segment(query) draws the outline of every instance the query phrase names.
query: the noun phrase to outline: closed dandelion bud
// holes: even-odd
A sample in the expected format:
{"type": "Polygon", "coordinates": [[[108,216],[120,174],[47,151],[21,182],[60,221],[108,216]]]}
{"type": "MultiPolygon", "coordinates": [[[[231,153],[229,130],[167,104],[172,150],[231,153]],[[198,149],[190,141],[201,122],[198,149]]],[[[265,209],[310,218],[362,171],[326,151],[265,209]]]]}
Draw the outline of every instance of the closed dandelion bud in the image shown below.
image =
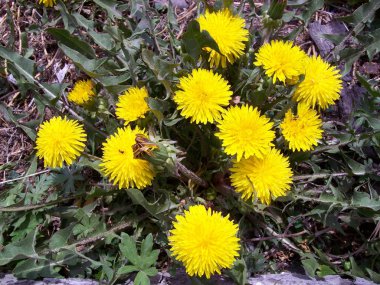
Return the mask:
{"type": "Polygon", "coordinates": [[[206,199],[209,201],[211,201],[215,199],[216,198],[216,194],[217,194],[215,190],[216,189],[210,188],[209,187],[206,191],[206,199]]]}
{"type": "Polygon", "coordinates": [[[273,19],[267,15],[263,19],[263,24],[264,28],[271,29],[275,29],[280,27],[282,23],[282,21],[281,20],[277,20],[273,19]]]}
{"type": "Polygon", "coordinates": [[[347,271],[351,269],[351,262],[350,261],[346,261],[345,263],[344,261],[343,267],[344,265],[344,270],[346,270],[347,271]]]}
{"type": "Polygon", "coordinates": [[[108,108],[106,100],[102,98],[101,97],[98,101],[98,110],[100,113],[104,113],[108,112],[108,108]]]}
{"type": "Polygon", "coordinates": [[[271,3],[270,7],[268,11],[268,15],[274,20],[278,20],[282,18],[284,10],[287,4],[287,0],[272,0],[271,3]]]}
{"type": "Polygon", "coordinates": [[[176,175],[176,164],[178,160],[177,156],[181,153],[175,146],[175,141],[163,140],[161,138],[153,137],[141,141],[137,135],[136,140],[136,144],[132,146],[134,153],[135,157],[140,157],[140,156],[150,162],[155,168],[156,172],[169,173],[172,175],[176,175]]]}

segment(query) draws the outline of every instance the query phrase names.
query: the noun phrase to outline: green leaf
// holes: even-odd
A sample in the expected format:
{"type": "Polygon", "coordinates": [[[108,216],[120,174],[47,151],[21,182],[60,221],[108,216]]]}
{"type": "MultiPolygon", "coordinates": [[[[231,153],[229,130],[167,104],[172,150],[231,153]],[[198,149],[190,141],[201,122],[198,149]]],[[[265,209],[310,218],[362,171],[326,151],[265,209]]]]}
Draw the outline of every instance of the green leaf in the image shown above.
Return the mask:
{"type": "Polygon", "coordinates": [[[245,285],[247,282],[247,267],[245,262],[243,258],[239,259],[240,260],[235,261],[233,268],[229,270],[229,274],[237,284],[241,285],[245,285]]]}
{"type": "Polygon", "coordinates": [[[353,257],[352,256],[348,259],[350,259],[351,265],[351,271],[352,275],[364,278],[366,277],[364,272],[362,270],[358,265],[353,257]]]}
{"type": "Polygon", "coordinates": [[[123,275],[130,274],[130,273],[135,271],[139,271],[139,268],[134,265],[125,265],[127,266],[123,266],[117,271],[117,275],[123,275]]]}
{"type": "Polygon", "coordinates": [[[52,250],[59,248],[65,245],[70,237],[71,236],[74,225],[75,224],[72,224],[67,227],[54,233],[49,242],[49,248],[52,250]]]}
{"type": "Polygon", "coordinates": [[[93,30],[94,28],[94,21],[90,20],[87,19],[80,14],[78,13],[73,13],[72,15],[76,20],[79,25],[83,27],[87,30],[93,30]]]}
{"type": "Polygon", "coordinates": [[[355,26],[355,33],[353,34],[358,34],[365,27],[362,24],[372,21],[375,15],[376,10],[380,9],[380,1],[376,0],[371,0],[367,3],[365,3],[360,6],[351,14],[349,16],[341,17],[339,19],[351,25],[355,26]],[[360,26],[360,28],[357,27],[360,26]]]}
{"type": "Polygon", "coordinates": [[[143,241],[141,245],[141,249],[140,254],[142,257],[146,257],[152,252],[153,244],[153,237],[151,233],[143,240],[143,241]]]}
{"type": "Polygon", "coordinates": [[[36,137],[36,133],[34,129],[28,127],[23,124],[19,123],[18,120],[12,112],[13,111],[2,103],[0,103],[0,112],[4,117],[5,120],[14,124],[18,127],[22,129],[28,136],[31,140],[35,141],[36,137]]]}
{"type": "Polygon", "coordinates": [[[84,56],[80,53],[73,49],[63,44],[58,44],[59,46],[68,57],[73,60],[73,61],[80,69],[91,77],[95,77],[95,78],[100,76],[107,75],[99,71],[102,66],[107,60],[107,58],[95,59],[90,59],[84,56]]]}
{"type": "Polygon", "coordinates": [[[153,203],[153,204],[148,202],[142,193],[141,190],[133,189],[129,189],[126,191],[129,196],[134,204],[140,205],[148,211],[152,216],[156,216],[161,213],[165,212],[177,207],[176,204],[172,203],[169,199],[165,199],[164,201],[153,203]]]}
{"type": "Polygon", "coordinates": [[[122,239],[119,245],[119,247],[123,257],[128,259],[128,261],[137,266],[139,266],[140,260],[140,259],[137,252],[136,244],[133,238],[128,235],[129,234],[123,233],[122,232],[121,237],[122,239]]]}
{"type": "Polygon", "coordinates": [[[319,268],[319,264],[317,260],[310,254],[306,254],[307,258],[301,261],[304,268],[308,276],[315,277],[316,270],[319,268]]]}
{"type": "Polygon", "coordinates": [[[328,275],[335,275],[336,273],[335,271],[328,266],[326,265],[320,265],[318,272],[317,270],[317,275],[321,277],[328,275]]]}
{"type": "Polygon", "coordinates": [[[182,46],[185,51],[196,61],[198,60],[204,47],[209,47],[219,53],[219,49],[217,44],[207,31],[200,31],[200,27],[198,21],[194,20],[188,24],[187,30],[184,34],[182,38],[182,46]]]}
{"type": "Polygon", "coordinates": [[[117,6],[119,5],[117,1],[109,0],[94,0],[94,2],[107,11],[108,15],[110,18],[114,17],[118,19],[120,19],[122,18],[122,14],[117,10],[117,6]]]}
{"type": "Polygon", "coordinates": [[[178,64],[175,64],[162,59],[158,56],[154,55],[152,51],[145,49],[142,52],[142,58],[143,60],[153,72],[157,79],[159,81],[162,83],[169,94],[173,93],[171,87],[171,83],[166,79],[172,77],[174,72],[174,68],[178,66],[178,64]]]}
{"type": "Polygon", "coordinates": [[[141,255],[139,268],[142,270],[145,270],[151,267],[151,266],[156,264],[158,257],[160,251],[158,250],[152,250],[148,255],[144,256],[141,255]]]}
{"type": "Polygon", "coordinates": [[[17,53],[10,51],[4,47],[0,45],[0,57],[10,61],[10,63],[14,65],[17,69],[29,82],[33,83],[35,79],[34,78],[33,73],[34,75],[34,68],[35,62],[22,56],[17,53]]]}
{"type": "Polygon", "coordinates": [[[365,165],[361,164],[356,161],[345,155],[343,155],[343,157],[346,162],[354,175],[365,175],[366,173],[366,169],[365,165]]]}
{"type": "Polygon", "coordinates": [[[88,34],[94,39],[95,43],[99,45],[102,48],[108,51],[113,49],[115,46],[115,42],[111,36],[107,33],[100,33],[93,31],[89,31],[88,34]]]}
{"type": "Polygon", "coordinates": [[[354,191],[352,199],[352,203],[351,201],[353,207],[362,208],[369,208],[375,211],[379,211],[380,209],[380,200],[378,199],[371,199],[368,193],[356,191],[354,191]]]}
{"type": "Polygon", "coordinates": [[[59,10],[60,10],[60,14],[64,23],[64,25],[65,29],[69,31],[71,33],[75,30],[76,26],[75,20],[71,14],[68,10],[63,1],[58,1],[57,5],[56,5],[59,10]]]}
{"type": "Polygon", "coordinates": [[[48,28],[46,31],[50,34],[58,41],[62,44],[70,48],[91,59],[94,59],[96,56],[94,51],[90,45],[86,42],[80,39],[76,36],[70,34],[70,32],[64,29],[56,28],[48,28]]]}
{"type": "Polygon", "coordinates": [[[35,259],[40,258],[35,250],[36,236],[38,232],[38,228],[36,228],[31,232],[22,240],[14,243],[7,244],[1,252],[0,250],[0,266],[7,264],[12,261],[22,259],[26,257],[35,259]]]}
{"type": "Polygon", "coordinates": [[[15,267],[12,272],[17,278],[33,279],[42,278],[62,278],[62,276],[58,273],[61,268],[58,266],[58,262],[54,262],[46,260],[40,260],[28,259],[20,262],[15,267]]]}
{"type": "Polygon", "coordinates": [[[305,26],[306,26],[315,12],[320,9],[323,8],[324,2],[324,0],[314,0],[310,1],[306,8],[305,8],[300,16],[296,16],[296,17],[301,19],[305,24],[305,26]]]}
{"type": "Polygon", "coordinates": [[[364,87],[372,96],[376,97],[380,97],[380,91],[375,89],[372,83],[371,85],[369,81],[366,77],[359,73],[356,74],[356,75],[362,87],[364,87]]]}
{"type": "Polygon", "coordinates": [[[135,278],[134,283],[134,285],[148,285],[150,284],[150,280],[146,273],[142,271],[139,271],[135,278]]]}
{"type": "Polygon", "coordinates": [[[0,44],[0,57],[1,57],[9,61],[10,66],[14,66],[15,69],[23,76],[24,76],[27,81],[31,83],[35,83],[38,86],[43,89],[45,94],[48,99],[57,99],[57,96],[48,89],[44,87],[41,83],[34,78],[34,68],[35,62],[22,56],[17,53],[10,51],[2,46],[0,44]]]}
{"type": "Polygon", "coordinates": [[[147,269],[142,270],[148,275],[148,276],[153,277],[157,275],[158,273],[158,272],[157,268],[153,267],[151,267],[147,269]]]}
{"type": "Polygon", "coordinates": [[[378,284],[380,284],[380,274],[368,268],[366,268],[366,270],[368,273],[372,281],[378,284]]]}

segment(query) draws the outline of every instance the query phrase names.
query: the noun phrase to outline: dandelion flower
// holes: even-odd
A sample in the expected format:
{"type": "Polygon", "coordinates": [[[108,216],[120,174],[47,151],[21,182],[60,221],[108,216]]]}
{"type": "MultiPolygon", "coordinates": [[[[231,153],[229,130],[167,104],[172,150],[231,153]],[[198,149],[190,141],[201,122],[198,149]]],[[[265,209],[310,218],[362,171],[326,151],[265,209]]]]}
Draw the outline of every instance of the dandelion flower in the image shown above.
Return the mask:
{"type": "Polygon", "coordinates": [[[322,121],[317,113],[314,109],[310,109],[306,104],[299,104],[298,106],[297,115],[293,115],[292,111],[288,110],[283,121],[280,126],[282,133],[284,137],[289,143],[289,148],[294,151],[299,150],[305,151],[312,150],[314,145],[315,147],[318,143],[318,140],[322,138],[322,121]]]}
{"type": "Polygon", "coordinates": [[[133,88],[128,89],[124,94],[119,97],[119,100],[116,106],[116,115],[118,119],[125,120],[125,126],[130,122],[137,120],[139,118],[144,118],[146,113],[150,110],[146,100],[148,97],[148,92],[145,87],[141,88],[135,87],[131,87],[133,88]]]}
{"type": "Polygon", "coordinates": [[[213,123],[215,119],[220,118],[220,114],[224,110],[223,107],[228,105],[232,94],[228,82],[222,78],[220,74],[216,74],[211,71],[203,69],[199,69],[197,70],[193,70],[191,74],[186,77],[182,77],[178,86],[179,90],[175,93],[174,100],[178,105],[178,109],[181,110],[181,114],[186,118],[190,118],[191,122],[201,123],[205,124],[209,122],[213,123]]]}
{"type": "Polygon", "coordinates": [[[313,57],[307,59],[305,67],[305,78],[296,89],[294,95],[294,99],[298,102],[303,102],[312,107],[318,105],[323,109],[334,103],[335,100],[339,99],[342,85],[341,75],[337,69],[319,57],[313,57]]]}
{"type": "Polygon", "coordinates": [[[44,158],[44,166],[53,168],[58,167],[62,167],[64,162],[68,165],[72,164],[74,159],[78,157],[85,148],[86,134],[82,126],[77,121],[59,117],[52,117],[49,121],[45,121],[40,127],[37,133],[36,144],[37,155],[40,159],[44,158]]]}
{"type": "Polygon", "coordinates": [[[273,145],[272,141],[275,137],[275,132],[272,130],[273,124],[266,116],[260,116],[258,109],[245,105],[241,107],[236,106],[229,108],[223,115],[223,119],[218,123],[219,131],[216,135],[222,140],[222,144],[225,148],[225,152],[230,155],[237,155],[237,162],[243,157],[247,158],[251,156],[255,156],[260,158],[270,151],[270,149],[273,145]]]}
{"type": "Polygon", "coordinates": [[[240,247],[239,240],[236,236],[238,231],[238,226],[229,220],[229,216],[223,217],[220,212],[212,212],[210,208],[208,210],[202,205],[190,206],[189,211],[185,211],[184,216],[180,215],[176,215],[176,220],[173,224],[174,229],[170,230],[169,242],[173,256],[184,264],[187,273],[191,276],[195,275],[201,277],[204,275],[208,278],[215,273],[221,274],[221,268],[231,268],[238,254],[240,247]]]}
{"type": "Polygon", "coordinates": [[[56,4],[56,0],[39,0],[39,4],[42,4],[46,7],[52,7],[56,4]]]}
{"type": "Polygon", "coordinates": [[[129,126],[122,128],[118,128],[116,133],[108,138],[103,144],[103,155],[100,167],[104,174],[112,181],[114,185],[118,185],[119,189],[124,188],[131,188],[135,187],[139,189],[142,189],[151,184],[154,177],[154,171],[152,166],[148,161],[134,157],[132,146],[135,144],[135,139],[137,135],[147,135],[144,131],[138,128],[133,129],[129,126]]]}
{"type": "Polygon", "coordinates": [[[274,84],[278,80],[284,83],[287,81],[294,82],[292,81],[298,80],[299,75],[304,74],[304,63],[307,58],[307,56],[305,52],[301,50],[298,46],[294,46],[292,42],[277,41],[275,40],[265,44],[261,47],[256,55],[256,60],[255,65],[263,67],[267,76],[272,77],[274,84]]]}
{"type": "Polygon", "coordinates": [[[292,181],[292,171],[289,165],[288,158],[283,156],[277,149],[271,149],[268,153],[261,158],[258,158],[253,156],[247,159],[243,159],[239,162],[235,162],[231,171],[232,173],[230,178],[232,185],[238,193],[241,193],[243,199],[248,201],[251,197],[258,198],[263,203],[270,204],[272,197],[276,198],[280,196],[284,196],[286,192],[290,189],[290,185],[292,181]]]}
{"type": "Polygon", "coordinates": [[[224,69],[227,65],[227,61],[231,64],[244,53],[245,44],[248,40],[248,30],[244,29],[245,23],[244,19],[231,13],[228,9],[226,9],[214,13],[206,11],[205,15],[200,16],[198,19],[201,31],[206,30],[217,44],[219,49],[220,53],[210,48],[206,48],[206,51],[209,52],[209,61],[211,67],[215,66],[219,68],[220,64],[224,69]]]}
{"type": "Polygon", "coordinates": [[[69,92],[68,97],[68,101],[72,102],[79,105],[84,105],[90,101],[95,95],[94,91],[93,90],[93,84],[91,80],[82,80],[77,82],[71,92],[69,92]]]}

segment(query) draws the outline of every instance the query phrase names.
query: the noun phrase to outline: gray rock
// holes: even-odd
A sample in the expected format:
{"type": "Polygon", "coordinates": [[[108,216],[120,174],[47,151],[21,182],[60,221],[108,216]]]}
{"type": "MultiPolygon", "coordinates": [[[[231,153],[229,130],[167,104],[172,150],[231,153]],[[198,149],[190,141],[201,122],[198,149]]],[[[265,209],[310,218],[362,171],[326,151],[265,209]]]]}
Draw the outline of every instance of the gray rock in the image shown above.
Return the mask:
{"type": "MultiPolygon", "coordinates": [[[[172,3],[173,7],[176,7],[180,9],[184,9],[189,7],[189,5],[188,1],[184,0],[171,0],[171,5],[172,3]]],[[[161,5],[168,6],[169,2],[169,0],[155,0],[154,2],[157,4],[161,5]]]]}
{"type": "MultiPolygon", "coordinates": [[[[375,285],[376,283],[360,278],[356,278],[353,282],[352,280],[344,279],[339,276],[335,275],[326,276],[320,279],[311,278],[305,275],[285,272],[280,274],[273,274],[259,275],[248,279],[248,284],[253,285],[375,285]]],[[[45,278],[41,281],[25,280],[19,280],[10,274],[0,275],[0,285],[47,285],[51,284],[60,285],[97,285],[101,284],[97,281],[86,279],[71,278],[65,279],[45,278]]],[[[151,285],[194,285],[183,269],[179,269],[173,277],[167,272],[160,273],[152,279],[151,285]]],[[[223,276],[214,276],[206,283],[216,285],[234,285],[233,281],[223,276]]],[[[133,285],[133,281],[129,280],[123,283],[123,285],[133,285]]]]}
{"type": "Polygon", "coordinates": [[[308,27],[310,36],[317,47],[321,56],[324,58],[331,52],[335,45],[329,40],[322,36],[325,34],[334,35],[339,34],[343,34],[347,33],[346,28],[342,22],[332,21],[325,25],[321,25],[320,23],[316,22],[310,23],[308,27]]]}

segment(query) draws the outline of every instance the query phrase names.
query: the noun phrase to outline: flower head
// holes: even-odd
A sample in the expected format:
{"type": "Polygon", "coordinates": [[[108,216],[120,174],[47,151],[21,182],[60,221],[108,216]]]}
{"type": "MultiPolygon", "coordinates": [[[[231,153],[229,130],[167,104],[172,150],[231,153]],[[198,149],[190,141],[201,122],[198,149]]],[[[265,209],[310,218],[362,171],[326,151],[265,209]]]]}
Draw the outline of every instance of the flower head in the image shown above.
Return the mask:
{"type": "Polygon", "coordinates": [[[283,156],[277,149],[271,149],[268,153],[261,158],[251,157],[247,159],[243,159],[239,162],[235,162],[231,171],[231,183],[237,192],[241,193],[244,200],[257,197],[262,203],[270,204],[272,197],[276,198],[280,196],[284,196],[286,192],[290,189],[290,185],[292,181],[292,171],[289,165],[288,158],[283,156]]]}
{"type": "Polygon", "coordinates": [[[108,138],[103,144],[103,152],[102,163],[99,165],[101,169],[108,178],[112,181],[114,185],[118,185],[119,189],[124,188],[130,188],[135,187],[139,189],[142,189],[151,184],[154,177],[154,171],[152,166],[148,161],[134,157],[133,148],[132,148],[135,143],[135,139],[137,135],[147,135],[144,131],[138,128],[133,129],[129,126],[122,128],[118,128],[116,133],[108,138]]]}
{"type": "Polygon", "coordinates": [[[243,156],[247,158],[251,156],[255,156],[260,158],[270,151],[271,146],[273,146],[272,142],[275,137],[275,132],[272,130],[273,124],[266,116],[260,116],[258,109],[245,105],[241,107],[236,106],[229,108],[223,115],[223,119],[218,123],[219,131],[216,135],[222,140],[222,143],[225,148],[225,152],[230,155],[237,155],[238,162],[243,156]]]}
{"type": "Polygon", "coordinates": [[[78,157],[85,148],[86,134],[82,126],[77,121],[59,117],[54,117],[42,123],[37,133],[36,144],[37,156],[44,159],[44,166],[53,168],[58,167],[62,167],[64,162],[68,165],[72,164],[74,159],[78,157]]]}
{"type": "Polygon", "coordinates": [[[192,73],[186,77],[182,77],[178,86],[179,90],[175,93],[174,100],[178,105],[178,108],[183,116],[187,118],[191,118],[191,122],[202,123],[206,124],[207,122],[213,123],[215,119],[220,118],[220,114],[224,110],[223,107],[228,105],[232,94],[228,82],[222,78],[220,74],[216,74],[211,71],[203,69],[192,70],[192,73]]]}
{"type": "Polygon", "coordinates": [[[39,4],[42,4],[46,7],[53,7],[55,5],[56,1],[57,0],[39,0],[39,4]]]}
{"type": "Polygon", "coordinates": [[[299,75],[304,74],[304,61],[306,60],[307,56],[305,52],[301,50],[298,46],[294,46],[292,42],[288,42],[278,41],[274,40],[269,43],[264,44],[259,50],[256,55],[256,59],[255,66],[261,66],[265,69],[265,74],[273,78],[274,84],[278,80],[284,83],[288,80],[291,82],[298,79],[299,75]]]}
{"type": "Polygon", "coordinates": [[[229,220],[229,216],[223,217],[220,212],[212,212],[210,208],[208,210],[201,204],[196,206],[191,206],[188,211],[185,211],[184,216],[180,215],[176,215],[176,221],[173,223],[174,229],[170,231],[169,242],[173,255],[184,264],[187,273],[191,276],[196,275],[200,277],[204,275],[209,279],[211,274],[217,273],[220,274],[222,268],[231,268],[238,254],[240,247],[239,240],[236,236],[238,231],[238,226],[229,220]]]}
{"type": "Polygon", "coordinates": [[[282,133],[284,137],[289,143],[289,148],[294,151],[297,150],[305,151],[312,150],[314,145],[315,147],[318,143],[318,140],[322,138],[322,121],[317,113],[314,109],[310,109],[307,105],[302,103],[298,105],[297,115],[293,115],[292,111],[288,110],[283,121],[280,126],[282,133]]]}
{"type": "Polygon", "coordinates": [[[79,81],[75,84],[73,89],[69,92],[68,97],[68,101],[72,102],[79,105],[83,105],[89,102],[95,95],[95,94],[93,90],[93,84],[91,80],[83,80],[79,81]]]}
{"type": "Polygon", "coordinates": [[[145,113],[149,111],[149,107],[146,100],[148,97],[148,92],[145,87],[141,88],[136,87],[132,87],[126,91],[123,95],[119,96],[119,100],[116,106],[116,115],[118,119],[125,120],[125,126],[130,122],[137,120],[139,118],[144,118],[145,113]]]}
{"type": "Polygon", "coordinates": [[[299,102],[303,102],[312,107],[318,105],[323,109],[334,103],[335,100],[339,99],[342,85],[341,75],[337,69],[319,57],[312,57],[307,59],[305,66],[305,78],[297,87],[294,94],[294,99],[299,102]]]}
{"type": "Polygon", "coordinates": [[[201,31],[206,30],[217,44],[219,49],[220,53],[210,48],[206,48],[206,51],[209,52],[209,61],[211,67],[215,66],[219,68],[220,64],[224,69],[227,65],[227,61],[231,64],[244,53],[245,43],[248,39],[248,30],[244,29],[245,23],[244,19],[231,13],[228,9],[215,12],[210,12],[206,11],[205,15],[200,16],[198,19],[201,31]]]}

